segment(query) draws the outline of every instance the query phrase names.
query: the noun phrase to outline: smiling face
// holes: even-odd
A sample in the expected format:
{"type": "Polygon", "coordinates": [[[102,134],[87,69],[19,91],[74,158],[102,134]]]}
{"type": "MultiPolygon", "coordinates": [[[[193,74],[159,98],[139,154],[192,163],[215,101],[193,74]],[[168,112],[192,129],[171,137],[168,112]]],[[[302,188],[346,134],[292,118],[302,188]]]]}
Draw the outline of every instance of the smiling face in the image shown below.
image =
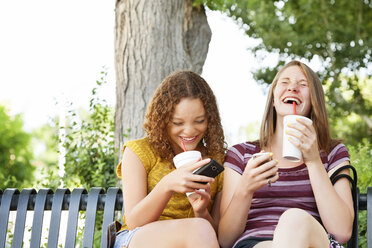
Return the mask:
{"type": "Polygon", "coordinates": [[[274,79],[269,92],[267,100],[263,119],[260,132],[260,147],[266,147],[272,144],[275,135],[282,125],[284,115],[293,114],[293,106],[290,101],[296,101],[296,106],[297,114],[308,117],[313,121],[313,125],[317,134],[319,149],[329,152],[331,147],[331,138],[330,134],[323,87],[318,75],[309,67],[305,64],[297,60],[293,60],[285,65],[277,74],[274,79]]]}
{"type": "Polygon", "coordinates": [[[177,154],[183,152],[182,143],[183,142],[187,150],[195,150],[197,146],[202,139],[207,129],[208,123],[203,105],[199,98],[182,98],[180,102],[175,106],[174,112],[170,122],[168,125],[167,130],[171,143],[174,153],[177,154]]]}
{"type": "Polygon", "coordinates": [[[310,113],[311,103],[309,85],[308,80],[303,72],[299,66],[290,66],[282,71],[278,79],[273,93],[274,97],[274,105],[278,118],[282,117],[286,115],[294,114],[293,102],[297,103],[296,104],[296,111],[298,115],[306,116],[310,113]]]}

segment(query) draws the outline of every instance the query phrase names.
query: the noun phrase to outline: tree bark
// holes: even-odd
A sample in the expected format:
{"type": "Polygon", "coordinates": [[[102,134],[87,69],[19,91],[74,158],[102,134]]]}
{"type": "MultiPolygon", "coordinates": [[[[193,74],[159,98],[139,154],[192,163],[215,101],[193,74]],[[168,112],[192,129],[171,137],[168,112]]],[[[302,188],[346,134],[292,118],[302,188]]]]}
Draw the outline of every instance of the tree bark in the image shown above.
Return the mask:
{"type": "Polygon", "coordinates": [[[167,75],[177,69],[186,69],[194,71],[200,74],[207,55],[209,43],[211,38],[211,32],[203,7],[192,7],[192,0],[116,0],[115,51],[116,91],[115,136],[115,145],[121,157],[121,147],[125,141],[143,137],[144,133],[142,126],[147,106],[150,99],[156,88],[167,75]]]}

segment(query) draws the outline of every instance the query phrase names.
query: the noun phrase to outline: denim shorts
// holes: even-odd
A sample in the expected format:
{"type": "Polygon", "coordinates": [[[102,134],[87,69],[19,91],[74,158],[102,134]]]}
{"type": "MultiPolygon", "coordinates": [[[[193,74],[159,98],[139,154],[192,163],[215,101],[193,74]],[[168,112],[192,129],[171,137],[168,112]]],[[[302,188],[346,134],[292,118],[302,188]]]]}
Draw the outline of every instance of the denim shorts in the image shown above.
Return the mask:
{"type": "Polygon", "coordinates": [[[138,227],[133,230],[123,230],[119,232],[116,234],[116,238],[114,246],[114,248],[124,248],[128,247],[128,246],[130,242],[133,237],[133,236],[139,229],[139,227],[138,227]]]}

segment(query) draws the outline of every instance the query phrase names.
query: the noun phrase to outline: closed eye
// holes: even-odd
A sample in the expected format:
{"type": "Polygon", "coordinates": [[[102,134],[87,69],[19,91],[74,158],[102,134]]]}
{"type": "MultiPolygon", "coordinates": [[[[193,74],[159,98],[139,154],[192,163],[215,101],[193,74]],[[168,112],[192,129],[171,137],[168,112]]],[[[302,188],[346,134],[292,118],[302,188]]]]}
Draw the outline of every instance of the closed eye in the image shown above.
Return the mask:
{"type": "Polygon", "coordinates": [[[205,120],[203,119],[201,120],[194,121],[197,123],[200,124],[204,123],[205,120]]]}
{"type": "Polygon", "coordinates": [[[287,80],[282,80],[278,83],[285,84],[289,83],[289,81],[287,80]]]}

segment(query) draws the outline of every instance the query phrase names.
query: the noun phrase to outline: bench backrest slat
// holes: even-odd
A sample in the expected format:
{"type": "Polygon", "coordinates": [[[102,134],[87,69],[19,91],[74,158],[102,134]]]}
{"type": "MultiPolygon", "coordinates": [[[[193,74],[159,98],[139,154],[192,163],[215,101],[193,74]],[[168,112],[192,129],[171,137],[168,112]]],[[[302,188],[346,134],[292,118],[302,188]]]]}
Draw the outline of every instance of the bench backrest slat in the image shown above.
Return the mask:
{"type": "Polygon", "coordinates": [[[40,248],[41,241],[42,227],[43,223],[44,211],[47,200],[47,195],[49,194],[53,194],[53,191],[50,189],[40,189],[37,194],[36,197],[34,214],[32,227],[31,234],[31,238],[30,247],[33,248],[40,248]]]}
{"type": "Polygon", "coordinates": [[[6,189],[2,195],[2,199],[0,209],[0,247],[5,247],[5,244],[7,232],[8,223],[10,208],[12,200],[14,194],[19,194],[19,190],[17,189],[6,189]]]}
{"type": "Polygon", "coordinates": [[[101,240],[101,247],[107,247],[107,229],[108,225],[114,221],[115,205],[116,207],[117,199],[117,195],[119,191],[119,188],[109,188],[107,191],[105,198],[104,214],[103,219],[102,231],[101,240]]]}
{"type": "Polygon", "coordinates": [[[83,194],[87,194],[87,193],[86,189],[79,188],[75,188],[72,192],[69,206],[70,206],[69,210],[67,226],[65,245],[66,248],[71,248],[75,247],[76,233],[78,223],[79,211],[81,203],[82,195],[83,194]]]}
{"type": "Polygon", "coordinates": [[[32,194],[36,194],[36,190],[34,189],[23,189],[20,194],[19,197],[17,207],[16,221],[15,225],[12,248],[21,248],[23,244],[24,231],[27,213],[27,209],[30,199],[30,195],[32,194]]]}
{"type": "Polygon", "coordinates": [[[104,193],[103,189],[95,187],[90,190],[88,197],[88,203],[86,211],[86,219],[84,232],[83,243],[83,247],[93,247],[94,234],[96,215],[99,196],[99,194],[100,194],[104,193]]]}
{"type": "Polygon", "coordinates": [[[55,193],[53,198],[52,211],[50,221],[48,239],[48,243],[47,248],[57,248],[58,243],[58,239],[60,227],[60,223],[65,193],[70,194],[70,190],[65,188],[58,188],[55,193]]]}

